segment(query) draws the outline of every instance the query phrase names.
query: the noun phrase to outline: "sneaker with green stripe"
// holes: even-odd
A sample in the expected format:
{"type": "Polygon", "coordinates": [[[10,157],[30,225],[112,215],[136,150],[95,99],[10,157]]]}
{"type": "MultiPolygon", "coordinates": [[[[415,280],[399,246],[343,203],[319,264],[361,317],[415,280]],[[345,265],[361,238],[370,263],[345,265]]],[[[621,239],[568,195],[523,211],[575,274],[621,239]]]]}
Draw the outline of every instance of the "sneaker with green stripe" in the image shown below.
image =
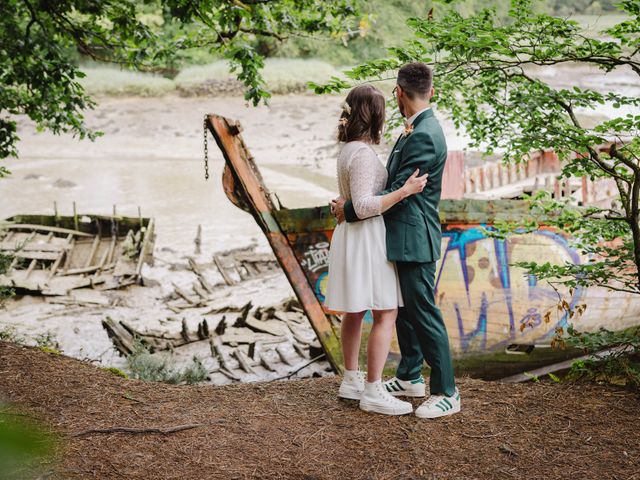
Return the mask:
{"type": "Polygon", "coordinates": [[[461,407],[461,401],[458,389],[456,387],[454,395],[450,396],[442,395],[433,395],[419,407],[415,410],[415,415],[420,418],[427,418],[431,419],[454,414],[459,412],[461,407]]]}
{"type": "Polygon", "coordinates": [[[426,393],[425,380],[421,375],[418,379],[407,381],[399,379],[396,377],[384,382],[384,386],[387,392],[393,396],[420,397],[425,397],[426,393]]]}

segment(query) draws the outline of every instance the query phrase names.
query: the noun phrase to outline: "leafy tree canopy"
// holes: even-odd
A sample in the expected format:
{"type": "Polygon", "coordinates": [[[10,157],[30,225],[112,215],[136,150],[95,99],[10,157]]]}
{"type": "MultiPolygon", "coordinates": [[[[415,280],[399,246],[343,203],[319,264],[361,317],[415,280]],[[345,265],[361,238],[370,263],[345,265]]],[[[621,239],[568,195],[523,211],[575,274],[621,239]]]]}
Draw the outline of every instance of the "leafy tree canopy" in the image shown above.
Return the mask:
{"type": "MultiPolygon", "coordinates": [[[[83,110],[94,107],[94,102],[87,96],[78,80],[84,77],[77,64],[78,55],[142,70],[164,73],[174,72],[181,53],[193,49],[206,49],[228,59],[232,68],[247,88],[246,98],[256,104],[269,97],[260,75],[264,57],[256,49],[256,39],[271,38],[280,41],[296,35],[329,35],[343,30],[356,12],[351,0],[117,0],[3,0],[0,4],[0,158],[17,155],[16,115],[27,115],[41,130],[48,129],[55,133],[69,132],[82,138],[93,138],[98,134],[87,129],[83,122],[83,110]],[[148,12],[159,12],[160,23],[148,12]]],[[[0,177],[8,172],[0,169],[0,177]]]]}

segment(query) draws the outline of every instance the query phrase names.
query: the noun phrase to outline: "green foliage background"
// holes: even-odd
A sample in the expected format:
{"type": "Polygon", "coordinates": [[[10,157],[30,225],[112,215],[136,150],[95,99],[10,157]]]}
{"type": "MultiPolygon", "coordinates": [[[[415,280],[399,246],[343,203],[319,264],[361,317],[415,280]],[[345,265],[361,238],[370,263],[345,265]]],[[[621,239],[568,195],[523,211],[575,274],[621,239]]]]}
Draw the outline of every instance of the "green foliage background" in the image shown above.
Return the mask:
{"type": "MultiPolygon", "coordinates": [[[[465,16],[476,13],[485,8],[494,8],[499,18],[508,21],[508,13],[510,6],[510,0],[467,0],[455,2],[440,1],[388,0],[361,1],[359,17],[350,30],[344,36],[324,39],[293,38],[282,44],[271,43],[266,50],[266,54],[285,57],[321,59],[340,66],[354,64],[387,55],[387,47],[412,39],[412,33],[405,23],[407,19],[413,17],[426,17],[432,8],[440,14],[448,10],[454,10],[465,16]]],[[[614,14],[618,13],[615,0],[541,0],[534,3],[534,9],[542,13],[565,16],[574,16],[579,20],[588,24],[598,21],[602,23],[596,16],[614,14]]]]}

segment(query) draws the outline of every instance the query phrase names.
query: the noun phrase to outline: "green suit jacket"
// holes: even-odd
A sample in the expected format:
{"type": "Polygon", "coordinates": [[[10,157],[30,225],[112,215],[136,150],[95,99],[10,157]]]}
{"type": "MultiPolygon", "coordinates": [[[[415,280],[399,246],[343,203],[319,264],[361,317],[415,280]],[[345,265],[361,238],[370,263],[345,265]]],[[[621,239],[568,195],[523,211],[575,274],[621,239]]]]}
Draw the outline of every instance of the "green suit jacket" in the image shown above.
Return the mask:
{"type": "MultiPolygon", "coordinates": [[[[390,154],[387,164],[388,177],[386,188],[378,195],[384,195],[402,187],[406,181],[416,169],[420,169],[420,174],[429,173],[427,184],[423,192],[404,199],[385,213],[387,257],[389,261],[428,263],[440,259],[441,237],[441,227],[438,209],[441,193],[442,176],[447,156],[447,148],[443,130],[430,108],[418,116],[413,123],[413,132],[399,138],[390,154]]],[[[346,201],[345,206],[345,218],[348,223],[360,220],[356,215],[351,201],[346,201]]]]}

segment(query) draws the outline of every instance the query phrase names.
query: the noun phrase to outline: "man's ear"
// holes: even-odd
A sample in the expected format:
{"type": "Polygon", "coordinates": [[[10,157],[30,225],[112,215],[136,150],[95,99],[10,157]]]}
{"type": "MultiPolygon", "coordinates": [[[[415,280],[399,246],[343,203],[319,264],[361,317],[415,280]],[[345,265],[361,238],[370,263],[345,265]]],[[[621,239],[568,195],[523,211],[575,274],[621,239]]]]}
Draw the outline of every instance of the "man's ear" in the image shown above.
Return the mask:
{"type": "Polygon", "coordinates": [[[432,87],[428,96],[429,101],[435,94],[435,89],[436,88],[432,87]]]}

